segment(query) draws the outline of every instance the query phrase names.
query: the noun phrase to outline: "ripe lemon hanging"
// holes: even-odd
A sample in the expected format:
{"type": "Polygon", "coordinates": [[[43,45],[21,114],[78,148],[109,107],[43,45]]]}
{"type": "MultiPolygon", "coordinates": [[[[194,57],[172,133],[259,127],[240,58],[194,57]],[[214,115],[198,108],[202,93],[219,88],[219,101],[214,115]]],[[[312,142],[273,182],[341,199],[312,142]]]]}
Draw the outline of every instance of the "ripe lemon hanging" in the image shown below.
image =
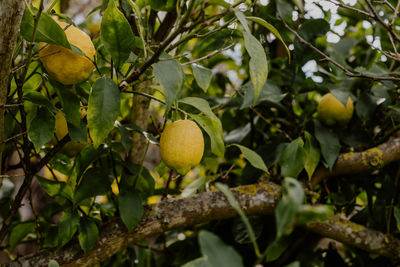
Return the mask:
{"type": "MultiPolygon", "coordinates": [[[[49,74],[59,82],[65,85],[70,85],[80,83],[86,80],[92,73],[95,67],[91,60],[94,61],[95,48],[90,38],[86,33],[71,25],[64,31],[69,42],[69,43],[79,48],[87,57],[77,54],[71,50],[64,47],[51,44],[41,43],[39,45],[39,56],[42,63],[49,74]]],[[[57,21],[61,28],[65,29],[69,24],[57,21]]]]}
{"type": "Polygon", "coordinates": [[[179,173],[184,175],[193,167],[197,165],[201,160],[204,150],[204,140],[202,132],[195,122],[188,120],[178,120],[166,126],[161,136],[160,143],[160,149],[161,157],[167,166],[174,169],[179,173]]]}
{"type": "Polygon", "coordinates": [[[353,114],[354,108],[352,99],[350,97],[347,99],[346,108],[332,93],[328,93],[323,96],[318,105],[317,109],[318,115],[318,119],[325,124],[329,126],[338,125],[343,126],[347,125],[351,118],[353,114]]]}
{"type": "MultiPolygon", "coordinates": [[[[65,137],[68,133],[68,125],[65,117],[61,111],[58,111],[56,115],[55,116],[55,133],[58,140],[60,140],[65,137]]],[[[73,156],[80,152],[86,145],[75,141],[69,141],[69,142],[65,144],[63,148],[62,147],[61,152],[69,156],[73,156]]]]}

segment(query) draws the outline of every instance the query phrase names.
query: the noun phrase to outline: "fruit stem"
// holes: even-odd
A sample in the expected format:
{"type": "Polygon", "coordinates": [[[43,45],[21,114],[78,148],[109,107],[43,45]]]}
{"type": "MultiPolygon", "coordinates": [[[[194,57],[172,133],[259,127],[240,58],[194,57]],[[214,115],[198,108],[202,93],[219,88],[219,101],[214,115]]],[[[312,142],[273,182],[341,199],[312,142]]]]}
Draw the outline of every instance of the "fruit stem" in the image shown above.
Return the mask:
{"type": "Polygon", "coordinates": [[[170,169],[169,172],[169,176],[167,182],[162,198],[162,200],[166,198],[167,198],[169,187],[170,183],[172,179],[173,171],[173,169],[170,169]]]}

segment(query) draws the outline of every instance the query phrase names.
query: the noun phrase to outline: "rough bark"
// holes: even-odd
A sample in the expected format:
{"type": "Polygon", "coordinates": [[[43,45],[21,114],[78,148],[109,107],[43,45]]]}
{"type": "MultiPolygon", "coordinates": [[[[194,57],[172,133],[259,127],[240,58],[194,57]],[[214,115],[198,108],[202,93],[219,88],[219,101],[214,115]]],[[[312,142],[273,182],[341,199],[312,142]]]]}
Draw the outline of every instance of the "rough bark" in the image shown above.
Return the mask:
{"type": "MultiPolygon", "coordinates": [[[[120,220],[116,218],[109,222],[105,223],[101,230],[99,240],[95,247],[88,255],[84,255],[76,240],[59,252],[46,250],[31,256],[24,257],[10,266],[47,266],[48,260],[53,259],[63,266],[91,266],[103,260],[124,249],[131,244],[138,241],[161,233],[165,231],[215,220],[231,218],[238,215],[220,191],[203,192],[187,198],[178,198],[168,199],[146,208],[145,214],[138,226],[129,234],[120,220]]],[[[314,232],[365,250],[369,252],[399,260],[400,256],[400,241],[389,236],[363,226],[335,217],[323,222],[314,222],[304,226],[314,232]]],[[[272,214],[281,196],[281,188],[275,184],[270,183],[266,184],[256,184],[236,187],[231,190],[247,215],[258,214],[272,214]]]]}
{"type": "MultiPolygon", "coordinates": [[[[3,142],[5,138],[4,133],[4,122],[5,106],[7,98],[7,90],[10,74],[11,64],[16,43],[19,32],[19,27],[24,9],[24,0],[3,0],[0,11],[0,82],[0,174],[2,174],[2,162],[3,142]]],[[[0,178],[0,188],[2,183],[2,178],[0,178]]]]}
{"type": "Polygon", "coordinates": [[[311,181],[312,188],[319,184],[322,180],[327,178],[341,175],[350,174],[369,172],[383,167],[394,161],[400,160],[400,137],[396,137],[376,147],[371,148],[362,152],[358,152],[356,153],[352,152],[340,154],[331,172],[326,168],[321,167],[316,170],[311,181]]]}
{"type": "Polygon", "coordinates": [[[384,234],[381,232],[373,230],[341,218],[337,216],[333,216],[324,222],[313,222],[307,225],[308,229],[325,237],[328,237],[341,242],[361,249],[379,255],[393,259],[398,262],[400,259],[400,241],[389,235],[384,234]]]}
{"type": "MultiPolygon", "coordinates": [[[[149,115],[149,107],[151,99],[143,96],[134,94],[133,97],[133,104],[130,122],[138,126],[145,131],[147,130],[149,115]]],[[[136,131],[132,131],[132,148],[129,154],[129,160],[134,163],[140,164],[146,151],[147,142],[144,136],[136,131]]],[[[148,87],[151,83],[151,81],[143,82],[140,88],[135,88],[135,90],[139,90],[144,93],[149,94],[151,93],[151,89],[148,87]]]]}

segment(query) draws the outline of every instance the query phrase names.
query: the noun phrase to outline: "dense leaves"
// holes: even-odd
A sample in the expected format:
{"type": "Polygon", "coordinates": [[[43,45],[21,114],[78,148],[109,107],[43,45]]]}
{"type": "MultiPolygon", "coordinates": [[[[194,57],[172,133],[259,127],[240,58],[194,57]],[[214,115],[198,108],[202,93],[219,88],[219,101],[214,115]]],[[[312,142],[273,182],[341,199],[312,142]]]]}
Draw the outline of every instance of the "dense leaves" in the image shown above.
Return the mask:
{"type": "MultiPolygon", "coordinates": [[[[371,149],[397,136],[400,122],[399,87],[399,18],[395,1],[353,1],[340,7],[327,1],[247,1],[105,0],[84,14],[61,14],[58,0],[42,6],[35,0],[23,13],[11,71],[7,76],[4,129],[0,199],[0,214],[9,242],[2,242],[9,257],[15,259],[22,251],[20,244],[37,248],[54,249],[58,253],[76,241],[86,256],[105,241],[99,239],[103,223],[119,217],[129,232],[134,232],[147,210],[158,211],[147,206],[172,197],[186,197],[210,190],[220,190],[238,214],[237,218],[176,229],[132,245],[100,264],[104,266],[242,266],[274,265],[279,266],[390,266],[389,260],[339,243],[325,245],[321,238],[296,227],[334,214],[400,239],[399,178],[398,164],[385,162],[388,151],[371,149]],[[69,86],[62,85],[53,80],[38,60],[38,52],[45,43],[59,45],[80,53],[67,39],[55,18],[72,23],[89,34],[96,49],[94,64],[96,69],[86,82],[69,86]],[[197,123],[203,132],[205,146],[202,161],[183,177],[169,170],[160,159],[158,149],[159,138],[167,122],[190,118],[197,123]],[[265,182],[281,185],[282,193],[273,215],[248,216],[228,187],[265,182]],[[325,125],[317,114],[318,102],[328,91],[344,105],[349,97],[354,101],[354,113],[348,125],[325,125]],[[55,134],[55,117],[58,111],[66,116],[70,141],[62,146],[55,134]],[[361,174],[358,168],[336,169],[337,160],[351,164],[358,159],[365,168],[361,174]],[[342,175],[326,180],[317,180],[333,171],[342,175]],[[28,184],[20,187],[22,179],[28,184]]],[[[157,214],[164,225],[162,214],[157,214]]]]}

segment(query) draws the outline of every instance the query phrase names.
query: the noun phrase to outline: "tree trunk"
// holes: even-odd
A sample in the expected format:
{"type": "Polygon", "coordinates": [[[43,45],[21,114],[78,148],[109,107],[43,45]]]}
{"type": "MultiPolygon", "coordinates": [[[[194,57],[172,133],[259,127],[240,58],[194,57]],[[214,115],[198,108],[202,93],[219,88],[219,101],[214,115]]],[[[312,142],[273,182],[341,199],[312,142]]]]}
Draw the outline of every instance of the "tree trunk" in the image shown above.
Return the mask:
{"type": "MultiPolygon", "coordinates": [[[[12,60],[17,38],[19,33],[19,27],[24,9],[24,0],[3,0],[2,3],[0,13],[0,85],[0,174],[3,174],[2,162],[4,142],[5,137],[4,134],[4,124],[5,106],[7,99],[7,93],[12,60]]],[[[0,178],[0,188],[2,183],[2,178],[0,178]]]]}
{"type": "MultiPolygon", "coordinates": [[[[136,125],[140,127],[144,131],[148,130],[147,129],[149,114],[149,107],[151,99],[143,96],[134,94],[133,97],[133,103],[131,117],[131,123],[136,125]]],[[[140,164],[146,152],[147,142],[143,135],[133,130],[132,135],[132,146],[131,150],[129,154],[129,160],[134,163],[140,164]]],[[[133,90],[137,90],[147,94],[151,94],[151,88],[148,88],[152,81],[145,81],[139,86],[133,90]]]]}

